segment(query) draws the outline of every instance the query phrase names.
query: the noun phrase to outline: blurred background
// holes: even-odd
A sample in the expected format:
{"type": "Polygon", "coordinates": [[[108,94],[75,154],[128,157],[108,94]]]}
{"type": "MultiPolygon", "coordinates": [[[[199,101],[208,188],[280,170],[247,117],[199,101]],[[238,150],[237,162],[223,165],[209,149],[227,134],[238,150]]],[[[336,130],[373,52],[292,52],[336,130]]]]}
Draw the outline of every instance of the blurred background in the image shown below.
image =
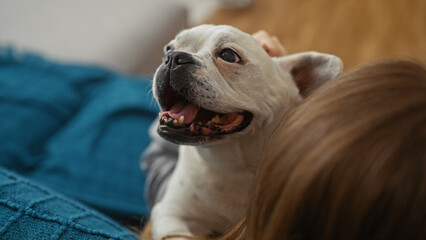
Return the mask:
{"type": "Polygon", "coordinates": [[[426,62],[426,0],[347,0],[343,1],[327,0],[253,0],[251,6],[242,10],[220,10],[214,13],[206,22],[217,24],[228,24],[233,25],[247,32],[253,32],[259,29],[264,29],[278,37],[290,53],[313,50],[333,54],[342,58],[346,70],[365,62],[375,59],[398,57],[413,58],[426,62]]]}
{"type": "Polygon", "coordinates": [[[113,0],[91,1],[80,0],[70,1],[40,0],[36,1],[16,0],[0,0],[0,45],[7,45],[15,48],[34,51],[55,59],[101,65],[126,73],[152,74],[161,61],[162,48],[176,33],[185,28],[204,23],[217,24],[229,24],[249,33],[264,29],[277,36],[290,53],[313,50],[337,55],[344,61],[346,70],[365,62],[376,59],[397,57],[414,58],[426,62],[426,0],[347,0],[343,1],[331,0],[157,0],[133,0],[117,1],[113,0]]]}

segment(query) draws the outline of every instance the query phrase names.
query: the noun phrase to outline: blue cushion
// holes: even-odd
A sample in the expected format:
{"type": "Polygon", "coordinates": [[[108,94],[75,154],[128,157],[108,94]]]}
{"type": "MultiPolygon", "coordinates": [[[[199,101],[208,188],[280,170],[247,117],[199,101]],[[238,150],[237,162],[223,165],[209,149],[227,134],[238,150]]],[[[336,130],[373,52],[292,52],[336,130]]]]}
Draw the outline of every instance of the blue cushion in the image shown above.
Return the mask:
{"type": "Polygon", "coordinates": [[[109,239],[121,239],[136,240],[136,238],[131,232],[99,213],[89,209],[80,204],[50,190],[35,184],[4,169],[0,168],[0,233],[1,239],[84,239],[92,240],[109,239]]]}
{"type": "Polygon", "coordinates": [[[149,214],[148,205],[143,197],[144,176],[139,167],[139,156],[149,143],[148,127],[159,112],[150,92],[151,80],[145,77],[128,76],[97,67],[52,62],[34,54],[19,54],[9,48],[0,48],[0,166],[16,172],[32,180],[96,208],[108,214],[119,216],[140,216],[149,214]]]}

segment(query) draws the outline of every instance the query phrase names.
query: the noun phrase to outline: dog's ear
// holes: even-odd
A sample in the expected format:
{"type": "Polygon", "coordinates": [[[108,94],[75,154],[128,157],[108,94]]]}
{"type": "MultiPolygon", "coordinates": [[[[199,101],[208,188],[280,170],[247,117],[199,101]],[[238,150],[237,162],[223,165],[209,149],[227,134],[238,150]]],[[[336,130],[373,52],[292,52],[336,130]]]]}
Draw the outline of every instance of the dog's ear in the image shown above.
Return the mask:
{"type": "Polygon", "coordinates": [[[343,66],[341,59],[333,55],[325,54],[314,52],[304,52],[302,53],[294,54],[281,57],[275,59],[283,70],[290,73],[299,89],[301,96],[307,96],[310,91],[318,87],[328,80],[332,79],[342,72],[343,66]]]}

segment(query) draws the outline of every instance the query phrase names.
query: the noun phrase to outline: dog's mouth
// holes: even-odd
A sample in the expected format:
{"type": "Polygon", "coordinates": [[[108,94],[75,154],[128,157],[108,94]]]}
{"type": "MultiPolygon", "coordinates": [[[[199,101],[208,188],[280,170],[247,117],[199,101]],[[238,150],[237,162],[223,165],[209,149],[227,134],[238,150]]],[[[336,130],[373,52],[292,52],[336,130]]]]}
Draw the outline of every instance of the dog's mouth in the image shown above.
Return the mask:
{"type": "MultiPolygon", "coordinates": [[[[180,138],[176,135],[186,135],[185,140],[190,142],[194,140],[198,142],[214,138],[219,138],[224,135],[239,132],[246,128],[250,123],[253,117],[253,114],[247,111],[227,113],[222,113],[211,111],[190,102],[183,96],[169,86],[166,89],[164,95],[164,112],[160,113],[160,121],[158,129],[160,135],[167,134],[180,138]],[[202,138],[197,140],[197,136],[202,138]]],[[[175,140],[175,142],[181,142],[181,140],[175,140]]]]}

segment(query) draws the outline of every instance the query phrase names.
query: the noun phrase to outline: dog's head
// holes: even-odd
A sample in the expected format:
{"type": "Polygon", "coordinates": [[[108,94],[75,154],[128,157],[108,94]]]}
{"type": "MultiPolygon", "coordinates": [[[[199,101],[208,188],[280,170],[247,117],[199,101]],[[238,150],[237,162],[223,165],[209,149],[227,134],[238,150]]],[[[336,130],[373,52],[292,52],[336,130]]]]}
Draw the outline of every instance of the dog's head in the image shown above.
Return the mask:
{"type": "Polygon", "coordinates": [[[160,121],[157,132],[166,139],[172,142],[180,144],[197,145],[214,142],[226,138],[243,135],[249,133],[261,134],[261,130],[270,126],[277,116],[299,101],[310,86],[321,83],[339,74],[342,69],[342,64],[339,58],[330,55],[311,52],[285,56],[280,58],[271,58],[251,36],[235,28],[228,26],[203,25],[181,32],[165,48],[165,55],[162,65],[158,68],[154,77],[153,89],[154,95],[161,108],[160,121]]]}

